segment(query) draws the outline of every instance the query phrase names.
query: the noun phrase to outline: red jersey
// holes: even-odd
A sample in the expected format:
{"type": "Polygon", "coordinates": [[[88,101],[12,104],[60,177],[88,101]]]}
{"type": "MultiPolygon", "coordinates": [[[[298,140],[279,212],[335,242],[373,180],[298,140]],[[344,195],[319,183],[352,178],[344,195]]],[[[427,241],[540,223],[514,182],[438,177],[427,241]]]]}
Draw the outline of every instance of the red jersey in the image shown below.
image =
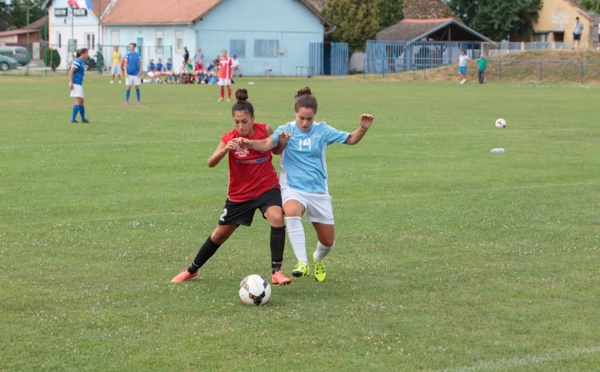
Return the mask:
{"type": "Polygon", "coordinates": [[[227,57],[220,57],[219,60],[219,78],[222,79],[231,79],[232,73],[231,75],[233,61],[231,58],[227,57]]]}
{"type": "MultiPolygon", "coordinates": [[[[230,172],[228,192],[228,197],[231,202],[244,202],[259,196],[271,189],[280,188],[277,172],[272,164],[272,156],[271,151],[261,152],[243,147],[229,152],[229,166],[230,172]]],[[[261,123],[254,123],[254,133],[248,139],[259,140],[264,139],[268,137],[267,130],[267,124],[261,123]]],[[[234,128],[232,131],[224,134],[221,138],[221,142],[228,143],[231,139],[242,137],[234,128]]]]}

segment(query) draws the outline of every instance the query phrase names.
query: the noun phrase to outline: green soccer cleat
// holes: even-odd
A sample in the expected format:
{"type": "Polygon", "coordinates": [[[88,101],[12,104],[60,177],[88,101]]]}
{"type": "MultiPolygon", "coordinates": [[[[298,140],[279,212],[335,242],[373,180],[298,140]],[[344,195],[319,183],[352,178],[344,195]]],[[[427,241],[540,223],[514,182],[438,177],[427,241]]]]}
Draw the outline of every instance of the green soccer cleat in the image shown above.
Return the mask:
{"type": "Polygon", "coordinates": [[[316,280],[320,282],[324,281],[326,277],[326,270],[324,262],[325,260],[320,261],[316,260],[315,255],[316,257],[316,252],[313,252],[313,257],[315,269],[314,275],[316,280]]]}
{"type": "Polygon", "coordinates": [[[303,277],[308,277],[310,274],[310,269],[309,265],[305,262],[303,261],[299,261],[292,273],[293,276],[298,278],[303,277]]]}

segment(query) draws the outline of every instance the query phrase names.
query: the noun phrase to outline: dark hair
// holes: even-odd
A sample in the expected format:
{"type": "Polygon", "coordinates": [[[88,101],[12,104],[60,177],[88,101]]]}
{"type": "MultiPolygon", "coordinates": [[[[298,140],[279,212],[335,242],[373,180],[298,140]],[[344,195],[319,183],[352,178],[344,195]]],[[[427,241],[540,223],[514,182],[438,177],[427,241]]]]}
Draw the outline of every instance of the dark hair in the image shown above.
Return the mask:
{"type": "Polygon", "coordinates": [[[303,107],[306,108],[313,109],[315,114],[317,113],[317,102],[316,98],[312,93],[310,87],[304,87],[297,92],[295,96],[294,108],[295,112],[298,112],[299,108],[303,107]]]}
{"type": "Polygon", "coordinates": [[[137,48],[137,44],[133,42],[128,45],[133,45],[135,49],[136,46],[137,48]]]}
{"type": "Polygon", "coordinates": [[[81,48],[76,51],[76,57],[79,57],[83,54],[89,51],[88,50],[87,48],[81,48]]]}
{"type": "Polygon", "coordinates": [[[234,115],[236,111],[246,111],[253,115],[254,115],[254,109],[251,103],[247,101],[248,99],[248,93],[246,89],[237,89],[235,93],[236,100],[237,102],[233,105],[232,110],[232,115],[234,115]]]}

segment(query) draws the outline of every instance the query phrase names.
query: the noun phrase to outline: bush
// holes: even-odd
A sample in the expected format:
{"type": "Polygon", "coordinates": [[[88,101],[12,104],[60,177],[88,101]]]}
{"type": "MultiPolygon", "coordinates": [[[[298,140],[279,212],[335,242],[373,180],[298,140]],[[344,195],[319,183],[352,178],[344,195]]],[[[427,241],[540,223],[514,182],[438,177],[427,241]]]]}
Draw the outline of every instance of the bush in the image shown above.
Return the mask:
{"type": "Polygon", "coordinates": [[[44,55],[44,62],[46,67],[50,67],[55,72],[57,67],[60,65],[61,59],[59,52],[55,49],[48,48],[45,52],[44,55]]]}

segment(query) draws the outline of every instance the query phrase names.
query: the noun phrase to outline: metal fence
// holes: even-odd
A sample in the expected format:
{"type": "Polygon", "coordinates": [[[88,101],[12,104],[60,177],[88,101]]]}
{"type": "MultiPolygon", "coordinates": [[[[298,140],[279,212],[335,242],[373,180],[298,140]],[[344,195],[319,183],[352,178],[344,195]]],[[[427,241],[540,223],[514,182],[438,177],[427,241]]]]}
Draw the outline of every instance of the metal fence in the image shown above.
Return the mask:
{"type": "Polygon", "coordinates": [[[482,43],[478,42],[412,42],[368,40],[366,47],[366,55],[364,63],[364,74],[371,74],[375,73],[382,74],[415,70],[429,69],[454,64],[457,60],[461,51],[465,51],[470,58],[476,58],[481,54],[482,48],[482,43]]]}
{"type": "Polygon", "coordinates": [[[572,49],[572,43],[554,42],[510,42],[505,41],[498,43],[488,43],[490,42],[483,43],[483,49],[487,56],[497,56],[522,52],[536,50],[555,50],[572,49]]]}
{"type": "MultiPolygon", "coordinates": [[[[593,61],[587,60],[514,60],[507,59],[500,60],[488,60],[485,76],[485,82],[511,82],[544,84],[551,83],[577,83],[584,84],[592,82],[600,84],[600,60],[593,61]]],[[[448,80],[458,78],[457,64],[451,66],[429,69],[413,69],[409,71],[402,71],[395,74],[406,79],[421,80],[448,80]]],[[[467,78],[476,81],[477,77],[477,70],[476,65],[470,63],[467,78]]],[[[386,62],[391,63],[392,59],[386,62]]],[[[393,75],[388,72],[388,76],[393,75]]]]}

